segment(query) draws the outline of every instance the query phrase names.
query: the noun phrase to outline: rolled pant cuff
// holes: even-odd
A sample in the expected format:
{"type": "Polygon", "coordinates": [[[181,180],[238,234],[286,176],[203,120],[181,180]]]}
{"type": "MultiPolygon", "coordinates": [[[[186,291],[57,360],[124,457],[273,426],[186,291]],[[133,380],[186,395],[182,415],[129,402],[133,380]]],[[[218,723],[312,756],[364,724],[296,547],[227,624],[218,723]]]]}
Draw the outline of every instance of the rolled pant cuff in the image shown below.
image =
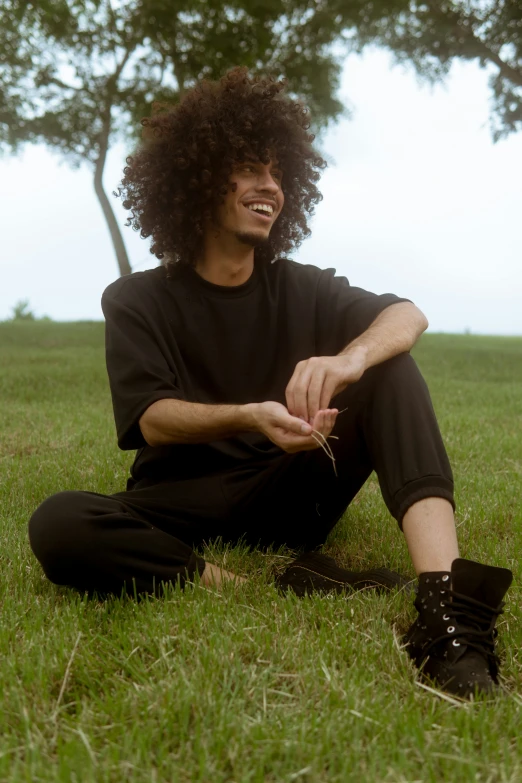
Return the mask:
{"type": "Polygon", "coordinates": [[[454,512],[456,508],[454,497],[454,486],[452,481],[440,476],[426,476],[410,482],[397,493],[394,499],[394,509],[391,514],[396,518],[401,530],[404,516],[410,507],[415,503],[429,497],[440,497],[448,500],[451,504],[454,512]]]}
{"type": "Polygon", "coordinates": [[[201,578],[204,571],[206,565],[206,561],[201,557],[194,552],[193,551],[186,565],[186,576],[182,583],[186,581],[192,581],[197,570],[201,578]]]}
{"type": "MultiPolygon", "coordinates": [[[[206,564],[205,560],[192,551],[188,560],[184,566],[180,568],[177,566],[175,571],[167,583],[175,584],[177,581],[183,590],[187,582],[190,583],[194,582],[194,577],[197,572],[201,578],[204,571],[206,564]]],[[[164,582],[159,582],[153,577],[153,587],[152,592],[159,597],[163,596],[164,582]]]]}

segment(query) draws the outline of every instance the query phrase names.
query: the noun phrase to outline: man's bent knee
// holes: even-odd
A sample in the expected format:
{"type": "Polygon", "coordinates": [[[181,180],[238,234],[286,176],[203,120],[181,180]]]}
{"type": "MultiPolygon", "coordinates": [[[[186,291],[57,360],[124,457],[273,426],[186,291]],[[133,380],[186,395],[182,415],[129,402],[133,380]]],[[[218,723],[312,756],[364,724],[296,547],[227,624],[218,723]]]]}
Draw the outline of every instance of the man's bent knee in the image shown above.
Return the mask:
{"type": "Polygon", "coordinates": [[[402,352],[386,360],[378,365],[375,365],[375,369],[380,368],[381,371],[388,373],[397,373],[418,371],[418,367],[414,359],[409,352],[402,352]]]}
{"type": "Polygon", "coordinates": [[[85,552],[85,542],[82,535],[82,509],[85,505],[84,493],[77,491],[63,491],[49,497],[36,509],[29,521],[29,541],[34,554],[41,564],[46,575],[50,580],[58,584],[66,584],[65,574],[69,572],[74,560],[85,552]]]}
{"type": "Polygon", "coordinates": [[[381,363],[370,368],[365,374],[369,376],[370,382],[381,388],[387,387],[402,388],[406,385],[408,388],[417,389],[419,388],[426,389],[426,383],[416,362],[409,352],[403,352],[381,363]]]}

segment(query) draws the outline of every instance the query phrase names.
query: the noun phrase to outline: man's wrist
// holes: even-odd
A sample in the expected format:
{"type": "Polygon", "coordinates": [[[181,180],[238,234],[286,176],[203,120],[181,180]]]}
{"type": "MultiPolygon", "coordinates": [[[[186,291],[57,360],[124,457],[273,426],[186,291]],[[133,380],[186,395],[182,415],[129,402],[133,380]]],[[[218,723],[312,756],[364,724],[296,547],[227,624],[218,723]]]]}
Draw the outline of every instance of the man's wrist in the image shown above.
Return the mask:
{"type": "Polygon", "coordinates": [[[368,368],[368,362],[369,348],[365,345],[361,344],[357,344],[357,341],[349,345],[337,356],[347,365],[353,366],[353,364],[360,366],[363,372],[368,368]]]}
{"type": "Polygon", "coordinates": [[[239,419],[242,432],[243,431],[258,431],[258,427],[256,414],[259,403],[249,403],[239,406],[239,419]]]}

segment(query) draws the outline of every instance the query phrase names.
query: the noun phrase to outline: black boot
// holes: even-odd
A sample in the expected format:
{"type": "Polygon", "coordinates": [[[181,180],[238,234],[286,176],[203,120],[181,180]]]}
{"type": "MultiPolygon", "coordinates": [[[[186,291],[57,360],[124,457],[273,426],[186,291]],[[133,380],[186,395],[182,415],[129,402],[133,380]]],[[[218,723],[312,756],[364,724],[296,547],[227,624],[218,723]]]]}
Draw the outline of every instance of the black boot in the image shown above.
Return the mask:
{"type": "Polygon", "coordinates": [[[386,591],[397,588],[401,588],[413,591],[413,582],[399,574],[384,567],[361,572],[351,571],[339,567],[333,558],[310,550],[289,565],[283,574],[276,579],[276,585],[283,592],[290,590],[302,597],[307,593],[340,593],[352,590],[375,589],[379,591],[386,591]]]}
{"type": "Polygon", "coordinates": [[[499,660],[494,651],[494,644],[497,634],[494,624],[504,605],[503,599],[512,581],[512,572],[508,569],[489,566],[460,558],[453,561],[451,572],[429,572],[421,574],[415,606],[419,612],[419,617],[409,630],[403,640],[411,657],[424,674],[436,682],[437,686],[444,690],[465,698],[478,693],[493,695],[497,690],[499,660]]]}

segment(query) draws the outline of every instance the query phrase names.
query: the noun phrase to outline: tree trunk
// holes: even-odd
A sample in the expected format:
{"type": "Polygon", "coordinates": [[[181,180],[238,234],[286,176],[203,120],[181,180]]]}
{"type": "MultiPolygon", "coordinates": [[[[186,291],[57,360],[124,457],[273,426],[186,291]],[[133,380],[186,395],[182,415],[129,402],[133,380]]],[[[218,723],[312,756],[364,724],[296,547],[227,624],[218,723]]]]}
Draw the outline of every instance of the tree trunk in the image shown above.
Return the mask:
{"type": "Polygon", "coordinates": [[[102,208],[110,233],[116,255],[121,277],[132,272],[127,253],[121,232],[116,220],[109,201],[104,191],[101,179],[101,174],[98,176],[98,166],[97,164],[94,182],[94,187],[102,208]]]}
{"type": "Polygon", "coordinates": [[[104,190],[102,180],[104,167],[107,153],[110,128],[110,108],[109,106],[104,117],[103,129],[100,139],[100,153],[96,164],[94,180],[94,188],[102,208],[110,233],[116,255],[121,277],[132,272],[127,253],[121,232],[116,220],[110,203],[104,190]]]}

